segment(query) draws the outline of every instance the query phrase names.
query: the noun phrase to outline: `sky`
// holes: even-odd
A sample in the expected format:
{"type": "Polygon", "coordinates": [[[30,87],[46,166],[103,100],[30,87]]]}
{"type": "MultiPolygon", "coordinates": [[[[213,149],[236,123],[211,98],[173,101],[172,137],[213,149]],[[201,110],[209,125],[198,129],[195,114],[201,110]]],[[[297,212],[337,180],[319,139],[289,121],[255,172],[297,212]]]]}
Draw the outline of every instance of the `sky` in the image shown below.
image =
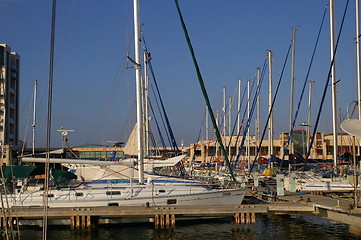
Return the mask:
{"type": "MultiPolygon", "coordinates": [[[[91,144],[103,144],[108,141],[126,141],[135,121],[135,73],[127,59],[127,54],[133,58],[133,0],[63,0],[57,2],[51,141],[52,147],[61,146],[61,135],[57,130],[61,128],[71,130],[68,143],[72,146],[85,146],[91,144]]],[[[278,0],[273,1],[203,0],[192,1],[178,0],[188,30],[213,110],[222,111],[221,100],[222,88],[226,87],[227,96],[236,99],[238,80],[242,80],[242,93],[246,87],[246,82],[254,80],[257,67],[262,67],[267,55],[267,50],[271,50],[273,57],[273,87],[275,91],[292,37],[292,29],[296,27],[294,109],[297,106],[327,2],[323,0],[286,1],[278,0]]],[[[173,0],[140,0],[140,14],[142,29],[148,49],[151,53],[153,67],[170,122],[179,145],[183,139],[186,146],[204,136],[204,121],[205,103],[173,0]]],[[[38,80],[36,147],[46,147],[47,89],[49,74],[49,57],[51,14],[51,0],[0,0],[0,16],[1,28],[0,43],[5,43],[21,56],[20,119],[20,138],[31,144],[31,111],[33,82],[38,80]]],[[[355,11],[354,1],[350,1],[340,39],[336,60],[337,98],[338,120],[345,118],[352,102],[357,99],[357,75],[356,68],[355,11]]],[[[314,123],[327,78],[330,65],[330,45],[329,14],[328,9],[308,81],[313,79],[311,127],[314,123]]],[[[276,140],[279,132],[289,132],[289,116],[291,69],[291,61],[289,56],[274,108],[274,128],[276,140]]],[[[327,133],[332,133],[331,90],[329,86],[318,129],[327,133]]],[[[268,72],[261,89],[261,130],[265,127],[268,105],[268,72]]],[[[335,0],[335,25],[336,37],[339,32],[346,1],[335,0]]],[[[305,129],[298,125],[307,120],[308,92],[305,91],[295,129],[305,129]]],[[[236,100],[234,100],[232,118],[235,122],[236,100]]],[[[255,131],[252,122],[251,135],[255,131]]]]}

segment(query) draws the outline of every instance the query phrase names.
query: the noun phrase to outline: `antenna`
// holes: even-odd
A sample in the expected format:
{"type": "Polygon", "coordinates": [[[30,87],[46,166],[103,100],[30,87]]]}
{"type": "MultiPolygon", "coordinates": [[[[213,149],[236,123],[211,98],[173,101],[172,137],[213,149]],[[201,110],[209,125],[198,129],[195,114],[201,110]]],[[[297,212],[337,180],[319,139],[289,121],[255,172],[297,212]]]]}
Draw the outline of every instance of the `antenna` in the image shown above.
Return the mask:
{"type": "Polygon", "coordinates": [[[56,131],[61,132],[62,138],[62,147],[64,150],[67,144],[68,139],[67,137],[69,134],[69,132],[73,132],[76,130],[64,130],[62,126],[61,129],[56,131]]]}

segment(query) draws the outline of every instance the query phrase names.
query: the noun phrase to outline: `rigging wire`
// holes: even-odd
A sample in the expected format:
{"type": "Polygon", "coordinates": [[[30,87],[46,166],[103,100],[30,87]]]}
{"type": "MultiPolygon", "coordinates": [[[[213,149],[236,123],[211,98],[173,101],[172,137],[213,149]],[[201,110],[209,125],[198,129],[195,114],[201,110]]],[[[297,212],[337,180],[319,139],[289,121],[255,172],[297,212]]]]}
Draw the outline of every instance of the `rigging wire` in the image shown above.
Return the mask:
{"type": "MultiPolygon", "coordinates": [[[[165,120],[163,115],[160,112],[160,115],[159,115],[161,119],[164,129],[167,129],[166,126],[165,120]]],[[[170,135],[168,131],[165,131],[166,135],[167,138],[170,145],[172,146],[171,136],[170,135]]],[[[160,108],[159,103],[157,98],[155,98],[155,100],[157,107],[158,111],[160,111],[160,108]]],[[[160,127],[158,133],[160,135],[159,137],[163,139],[164,139],[162,135],[162,130],[161,132],[160,127]]],[[[154,95],[155,95],[155,91],[153,85],[154,84],[151,84],[151,88],[154,95]]],[[[155,113],[153,109],[152,110],[153,115],[155,118],[155,113]]],[[[166,146],[165,142],[163,147],[167,147],[166,146]]]]}
{"type": "Polygon", "coordinates": [[[156,116],[154,112],[153,106],[152,105],[150,101],[149,104],[149,105],[152,113],[155,120],[156,125],[157,129],[162,145],[163,148],[167,147],[166,146],[164,139],[161,133],[161,128],[160,130],[159,124],[157,120],[156,116]]]}
{"type": "Polygon", "coordinates": [[[49,176],[49,171],[50,149],[51,131],[52,109],[52,93],[54,69],[54,47],[55,37],[56,5],[56,0],[52,0],[52,17],[51,32],[50,55],[49,77],[48,86],[48,110],[47,125],[46,146],[47,152],[46,152],[45,175],[45,182],[43,198],[44,207],[43,218],[43,240],[47,239],[48,212],[48,198],[49,176]]]}
{"type": "Polygon", "coordinates": [[[251,173],[254,167],[254,166],[259,154],[259,150],[261,149],[262,143],[264,139],[267,129],[266,129],[269,123],[272,112],[277,98],[280,85],[282,81],[284,71],[289,55],[291,49],[292,43],[289,46],[283,66],[279,80],[277,86],[274,97],[273,97],[270,109],[262,135],[258,148],[257,148],[258,150],[256,154],[250,169],[249,170],[250,174],[251,173]]]}
{"type": "MultiPolygon", "coordinates": [[[[161,107],[164,117],[166,124],[166,126],[170,136],[171,144],[172,147],[174,152],[176,153],[179,151],[177,145],[176,140],[171,127],[170,122],[167,115],[163,101],[161,97],[159,89],[155,75],[152,64],[151,59],[150,57],[148,60],[148,66],[152,76],[154,84],[155,85],[157,94],[161,107]]],[[[149,54],[144,36],[142,38],[145,50],[149,54]]]]}
{"type": "MultiPolygon", "coordinates": [[[[260,90],[263,82],[265,70],[267,66],[267,57],[264,62],[261,74],[261,80],[259,86],[258,85],[256,91],[252,104],[252,110],[250,114],[250,119],[247,120],[246,125],[246,126],[244,129],[242,141],[240,147],[239,145],[239,150],[235,161],[234,168],[236,168],[239,160],[240,155],[241,155],[245,140],[245,137],[248,131],[248,129],[250,125],[250,120],[252,118],[254,110],[257,104],[257,98],[260,93],[260,90]]],[[[240,129],[238,129],[238,134],[237,138],[236,143],[238,142],[241,130],[242,127],[243,129],[243,125],[247,108],[245,108],[243,116],[241,126],[240,124],[240,129]]],[[[253,90],[253,85],[255,81],[253,81],[252,88],[253,90]]],[[[248,102],[250,101],[249,99],[248,102]]]]}
{"type": "Polygon", "coordinates": [[[335,46],[333,54],[333,57],[330,64],[328,75],[326,80],[324,89],[316,120],[311,140],[307,153],[305,162],[303,168],[306,168],[307,161],[310,155],[311,150],[313,145],[317,130],[317,129],[319,122],[322,109],[326,95],[329,84],[332,71],[337,51],[340,38],[342,32],[345,19],[348,7],[349,1],[350,0],[347,0],[344,11],[341,23],[340,28],[335,46]]]}
{"type": "Polygon", "coordinates": [[[313,51],[308,69],[304,82],[300,97],[298,102],[297,109],[295,113],[294,119],[293,119],[290,131],[284,151],[279,167],[280,168],[282,167],[283,163],[286,153],[289,148],[289,146],[292,136],[296,122],[300,109],[302,100],[304,95],[309,76],[311,70],[318,45],[324,22],[327,10],[327,5],[326,5],[321,22],[321,24],[318,33],[313,51]]]}
{"type": "Polygon", "coordinates": [[[208,96],[200,70],[196,59],[195,55],[186,26],[179,6],[178,0],[175,0],[175,4],[178,12],[181,23],[182,28],[186,39],[187,44],[191,54],[194,65],[197,75],[200,86],[209,110],[209,114],[211,118],[212,124],[213,124],[217,139],[222,150],[231,178],[235,183],[236,181],[234,175],[229,162],[227,150],[225,148],[222,142],[219,130],[217,126],[208,96]]]}

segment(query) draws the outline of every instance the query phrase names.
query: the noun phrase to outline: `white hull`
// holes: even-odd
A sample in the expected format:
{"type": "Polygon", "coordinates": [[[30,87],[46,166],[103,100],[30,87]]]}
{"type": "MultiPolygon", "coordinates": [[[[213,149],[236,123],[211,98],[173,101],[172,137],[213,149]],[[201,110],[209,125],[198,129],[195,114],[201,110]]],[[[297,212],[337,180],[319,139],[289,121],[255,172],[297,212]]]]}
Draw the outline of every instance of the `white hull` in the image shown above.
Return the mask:
{"type": "MultiPolygon", "coordinates": [[[[206,205],[240,205],[243,199],[245,194],[244,190],[209,190],[203,187],[159,186],[158,185],[138,185],[133,188],[127,187],[97,188],[86,187],[73,190],[48,190],[48,207],[88,207],[111,206],[173,206],[206,205]]],[[[43,197],[44,191],[38,191],[30,193],[19,193],[14,202],[14,198],[9,193],[8,198],[11,206],[43,206],[43,197]]]]}
{"type": "MultiPolygon", "coordinates": [[[[345,178],[323,178],[319,176],[315,175],[311,173],[303,173],[297,174],[296,172],[296,177],[294,181],[295,189],[299,191],[305,191],[310,192],[314,191],[325,192],[349,192],[354,191],[354,186],[351,184],[349,179],[345,178]]],[[[292,188],[291,186],[289,177],[285,177],[285,187],[288,191],[292,188]]]]}

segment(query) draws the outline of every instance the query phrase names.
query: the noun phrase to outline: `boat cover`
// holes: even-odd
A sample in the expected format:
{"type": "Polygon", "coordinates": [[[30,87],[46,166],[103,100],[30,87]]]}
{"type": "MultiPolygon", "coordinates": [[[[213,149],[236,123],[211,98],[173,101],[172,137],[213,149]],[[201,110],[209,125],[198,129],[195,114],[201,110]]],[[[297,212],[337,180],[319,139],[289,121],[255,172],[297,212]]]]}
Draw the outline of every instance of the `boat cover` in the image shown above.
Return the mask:
{"type": "Polygon", "coordinates": [[[1,175],[3,178],[10,178],[14,177],[15,178],[30,178],[28,177],[35,175],[42,174],[44,173],[44,169],[43,166],[34,166],[18,165],[14,165],[12,166],[2,166],[2,170],[1,175]]]}

